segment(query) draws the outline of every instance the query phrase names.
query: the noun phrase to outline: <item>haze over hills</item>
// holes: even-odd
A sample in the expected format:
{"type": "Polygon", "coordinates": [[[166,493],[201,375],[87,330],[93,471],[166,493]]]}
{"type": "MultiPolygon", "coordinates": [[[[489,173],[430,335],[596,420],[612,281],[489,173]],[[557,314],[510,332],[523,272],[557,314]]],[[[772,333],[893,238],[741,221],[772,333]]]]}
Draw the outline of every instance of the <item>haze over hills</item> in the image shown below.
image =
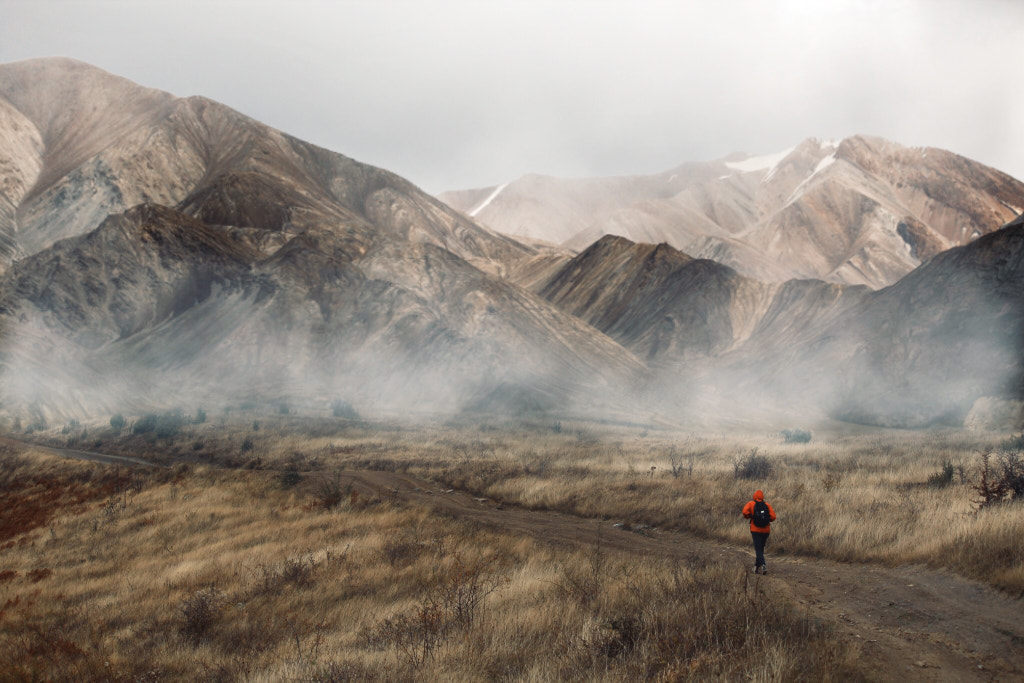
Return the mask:
{"type": "Polygon", "coordinates": [[[77,414],[203,400],[345,400],[388,409],[448,410],[509,400],[570,405],[577,394],[596,398],[603,387],[634,378],[644,367],[619,345],[534,295],[506,283],[494,275],[534,250],[476,224],[394,175],[284,135],[223,106],[201,98],[180,99],[140,87],[81,63],[57,58],[0,66],[0,102],[7,115],[0,142],[14,181],[6,189],[5,234],[9,257],[21,256],[0,281],[2,394],[6,406],[30,406],[44,414],[77,414]]]}
{"type": "Polygon", "coordinates": [[[505,234],[547,240],[579,251],[606,234],[620,235],[636,242],[666,243],[696,257],[713,259],[766,282],[808,277],[844,284],[864,284],[876,289],[891,284],[934,254],[991,232],[1020,214],[1024,205],[1024,184],[1005,174],[941,149],[910,149],[876,138],[858,136],[836,142],[809,140],[777,154],[760,157],[737,155],[716,162],[690,163],[656,175],[570,180],[531,175],[495,188],[443,193],[440,198],[505,234]]]}
{"type": "Polygon", "coordinates": [[[774,420],[785,414],[811,420],[827,417],[886,426],[917,427],[937,423],[962,424],[974,410],[976,423],[990,420],[978,398],[988,397],[1019,422],[1021,405],[1006,406],[1024,395],[1024,217],[969,244],[944,251],[890,287],[878,291],[808,279],[763,284],[714,261],[694,259],[667,245],[636,244],[617,236],[605,236],[536,287],[542,296],[594,325],[650,364],[659,379],[646,387],[652,400],[710,422],[725,414],[759,415],[774,420]]]}
{"type": "MultiPolygon", "coordinates": [[[[1021,219],[999,231],[996,223],[1023,204],[1020,182],[946,152],[911,150],[864,137],[833,143],[808,142],[772,159],[737,158],[710,164],[688,164],[661,176],[564,182],[535,177],[523,186],[554,197],[571,185],[573,199],[558,205],[566,224],[615,215],[661,245],[604,236],[580,252],[498,234],[392,174],[303,142],[205,98],[176,98],[67,59],[0,64],[0,414],[51,420],[204,405],[211,408],[255,401],[321,408],[340,398],[367,412],[503,412],[711,422],[726,417],[774,423],[834,418],[906,426],[963,421],[979,403],[1020,400],[1024,274],[1021,219]],[[682,236],[696,249],[687,254],[662,238],[682,236]],[[822,279],[792,279],[802,272],[827,271],[822,279]]],[[[480,218],[521,195],[518,183],[461,197],[480,218]]],[[[522,215],[542,215],[546,208],[522,200],[522,215]]]]}

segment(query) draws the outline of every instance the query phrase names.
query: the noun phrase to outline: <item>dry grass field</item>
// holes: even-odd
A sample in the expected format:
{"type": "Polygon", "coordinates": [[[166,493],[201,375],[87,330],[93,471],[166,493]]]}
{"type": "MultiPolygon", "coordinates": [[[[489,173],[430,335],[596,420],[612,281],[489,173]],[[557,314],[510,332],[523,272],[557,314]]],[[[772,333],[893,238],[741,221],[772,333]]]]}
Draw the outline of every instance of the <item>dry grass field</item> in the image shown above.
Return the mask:
{"type": "MultiPolygon", "coordinates": [[[[188,426],[172,439],[132,437],[78,439],[74,432],[55,439],[129,455],[205,461],[236,467],[325,472],[341,467],[404,471],[508,504],[622,521],[626,524],[690,531],[702,536],[744,543],[749,535],[737,512],[759,487],[781,516],[773,527],[772,552],[832,558],[843,562],[918,563],[947,568],[1016,594],[1024,593],[1024,545],[1020,544],[1022,500],[981,506],[982,454],[990,453],[991,476],[999,472],[1004,457],[1014,454],[1010,434],[951,430],[912,431],[847,428],[815,434],[808,443],[786,443],[780,433],[700,433],[583,423],[497,421],[492,424],[450,421],[436,424],[368,423],[324,418],[304,420],[268,414],[188,426]]],[[[1018,485],[1024,473],[1019,457],[1015,462],[1018,485]]]]}
{"type": "Polygon", "coordinates": [[[47,501],[47,511],[5,527],[0,578],[0,680],[107,681],[219,680],[229,681],[506,680],[857,680],[856,647],[842,642],[830,626],[802,615],[769,587],[714,561],[664,562],[603,551],[559,548],[488,529],[383,496],[346,489],[342,498],[325,495],[317,476],[284,477],[278,472],[179,464],[166,469],[132,470],[18,452],[10,445],[0,460],[4,497],[47,501]]]}
{"type": "Polygon", "coordinates": [[[461,519],[380,491],[358,489],[338,473],[343,469],[400,472],[487,498],[499,507],[553,510],[620,523],[628,529],[682,530],[737,545],[750,543],[738,509],[760,487],[778,512],[768,557],[817,557],[882,566],[919,562],[978,579],[1016,595],[1024,591],[1021,500],[980,506],[981,454],[992,452],[990,478],[1010,435],[954,431],[818,433],[807,443],[786,443],[780,434],[687,433],[630,426],[513,421],[400,424],[238,412],[203,422],[139,434],[98,423],[38,431],[30,437],[58,446],[151,459],[166,468],[132,469],[60,460],[11,443],[0,461],[2,494],[24,512],[3,517],[0,557],[0,680],[528,680],[823,680],[867,678],[859,646],[839,636],[833,625],[802,612],[786,594],[715,557],[658,558],[618,552],[612,548],[554,545],[461,519]]]}

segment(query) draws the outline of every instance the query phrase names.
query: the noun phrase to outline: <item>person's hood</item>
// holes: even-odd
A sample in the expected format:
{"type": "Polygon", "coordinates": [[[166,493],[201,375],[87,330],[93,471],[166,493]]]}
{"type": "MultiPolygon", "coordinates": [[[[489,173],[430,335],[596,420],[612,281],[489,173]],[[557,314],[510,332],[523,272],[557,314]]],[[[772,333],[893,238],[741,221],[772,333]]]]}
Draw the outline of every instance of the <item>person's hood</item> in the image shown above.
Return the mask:
{"type": "Polygon", "coordinates": [[[764,495],[762,491],[760,490],[756,490],[753,496],[753,500],[756,502],[759,502],[764,500],[764,495]]]}

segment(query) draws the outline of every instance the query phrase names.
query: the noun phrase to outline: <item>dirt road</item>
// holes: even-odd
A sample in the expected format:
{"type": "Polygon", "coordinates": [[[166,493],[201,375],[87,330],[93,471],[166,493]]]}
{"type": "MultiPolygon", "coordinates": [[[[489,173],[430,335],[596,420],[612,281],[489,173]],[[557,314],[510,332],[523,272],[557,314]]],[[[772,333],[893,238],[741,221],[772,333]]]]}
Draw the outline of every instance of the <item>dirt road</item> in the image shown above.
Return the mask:
{"type": "Polygon", "coordinates": [[[3,440],[46,453],[68,458],[108,464],[123,465],[131,467],[166,467],[160,464],[141,459],[70,449],[45,446],[28,441],[6,436],[3,440]]]}
{"type": "MultiPolygon", "coordinates": [[[[749,579],[770,582],[773,588],[782,591],[811,615],[838,625],[840,632],[859,643],[863,661],[880,680],[920,681],[1024,681],[1024,602],[946,572],[919,567],[890,568],[871,565],[843,564],[817,558],[769,557],[770,576],[749,579]]],[[[614,527],[612,522],[582,518],[551,511],[532,511],[505,506],[458,491],[443,491],[433,484],[404,474],[376,471],[344,471],[341,476],[362,492],[418,503],[502,530],[526,535],[559,545],[591,546],[600,543],[607,551],[663,557],[716,557],[736,565],[737,577],[751,569],[751,549],[699,538],[685,533],[652,531],[642,535],[614,527]]],[[[37,449],[66,457],[139,466],[152,465],[144,461],[33,445],[37,449]]]]}

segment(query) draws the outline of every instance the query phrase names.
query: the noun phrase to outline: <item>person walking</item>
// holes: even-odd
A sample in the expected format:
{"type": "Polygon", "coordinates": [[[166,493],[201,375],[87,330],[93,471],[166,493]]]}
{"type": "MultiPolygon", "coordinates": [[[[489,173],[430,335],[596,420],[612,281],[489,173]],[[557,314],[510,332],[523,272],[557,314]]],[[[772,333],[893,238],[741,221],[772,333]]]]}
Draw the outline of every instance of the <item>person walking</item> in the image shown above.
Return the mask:
{"type": "Polygon", "coordinates": [[[755,560],[754,573],[767,575],[767,570],[764,555],[764,551],[770,532],[770,523],[776,520],[776,514],[774,510],[764,499],[764,493],[760,490],[756,490],[752,500],[746,503],[742,511],[743,517],[750,520],[750,527],[755,553],[755,560]]]}

